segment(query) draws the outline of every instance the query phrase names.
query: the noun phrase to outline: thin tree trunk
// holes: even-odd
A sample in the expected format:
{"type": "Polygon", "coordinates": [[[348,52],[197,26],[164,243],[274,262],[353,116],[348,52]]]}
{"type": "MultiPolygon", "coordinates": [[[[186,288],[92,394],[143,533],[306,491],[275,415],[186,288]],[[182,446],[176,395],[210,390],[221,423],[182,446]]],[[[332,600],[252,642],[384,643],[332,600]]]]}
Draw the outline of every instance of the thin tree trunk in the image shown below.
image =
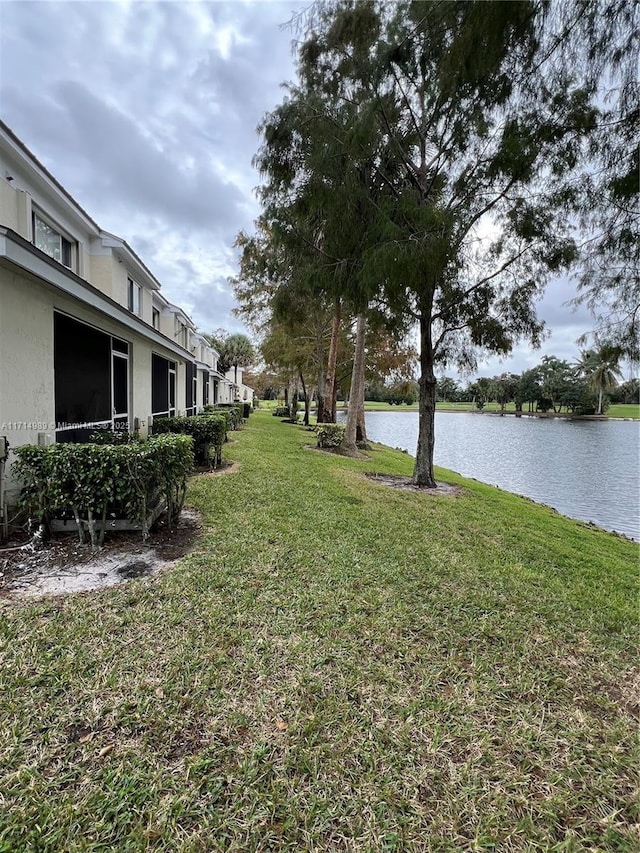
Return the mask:
{"type": "Polygon", "coordinates": [[[290,401],[289,412],[289,420],[293,423],[297,423],[298,399],[298,393],[299,387],[297,377],[295,380],[291,379],[290,386],[289,397],[290,401]]]}
{"type": "Polygon", "coordinates": [[[369,445],[367,437],[365,417],[364,394],[358,407],[357,423],[356,428],[356,444],[365,449],[369,449],[369,445]]]}
{"type": "Polygon", "coordinates": [[[603,389],[599,389],[598,408],[597,414],[600,415],[602,414],[603,392],[603,389]]]}
{"type": "Polygon", "coordinates": [[[305,426],[309,426],[310,401],[309,396],[302,372],[299,374],[303,392],[304,393],[305,401],[304,417],[303,422],[305,426]]]}
{"type": "Polygon", "coordinates": [[[98,544],[101,549],[104,543],[106,527],[107,503],[103,505],[102,519],[101,520],[102,524],[101,529],[99,533],[99,537],[98,544]]]}
{"type": "Polygon", "coordinates": [[[325,398],[326,380],[324,368],[321,368],[318,373],[317,382],[317,404],[316,417],[317,423],[325,423],[325,398]]]}
{"type": "Polygon", "coordinates": [[[356,453],[358,415],[360,407],[364,408],[365,345],[366,323],[365,315],[361,313],[357,317],[356,338],[348,411],[345,434],[343,445],[348,452],[356,453]]]}
{"type": "Polygon", "coordinates": [[[413,481],[416,485],[431,488],[436,488],[436,484],[433,466],[433,457],[435,433],[436,381],[434,370],[434,356],[431,329],[430,310],[427,314],[423,309],[420,319],[420,361],[421,373],[419,381],[419,423],[417,451],[413,477],[413,481]]]}
{"type": "Polygon", "coordinates": [[[335,304],[331,335],[326,376],[325,422],[336,423],[336,368],[337,360],[338,340],[341,318],[341,300],[337,298],[335,304]]]}

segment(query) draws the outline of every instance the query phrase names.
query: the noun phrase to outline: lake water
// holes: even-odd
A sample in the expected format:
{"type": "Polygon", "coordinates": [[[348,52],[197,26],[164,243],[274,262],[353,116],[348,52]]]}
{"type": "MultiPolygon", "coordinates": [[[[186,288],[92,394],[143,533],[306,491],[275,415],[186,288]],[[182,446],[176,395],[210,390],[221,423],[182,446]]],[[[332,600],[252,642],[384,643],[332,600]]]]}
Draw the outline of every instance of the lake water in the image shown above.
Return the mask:
{"type": "MultiPolygon", "coordinates": [[[[434,464],[552,506],[564,514],[640,540],[640,421],[590,421],[461,413],[437,412],[434,464]]],[[[371,440],[404,449],[414,456],[417,448],[418,412],[367,412],[366,418],[368,436],[371,440]]]]}

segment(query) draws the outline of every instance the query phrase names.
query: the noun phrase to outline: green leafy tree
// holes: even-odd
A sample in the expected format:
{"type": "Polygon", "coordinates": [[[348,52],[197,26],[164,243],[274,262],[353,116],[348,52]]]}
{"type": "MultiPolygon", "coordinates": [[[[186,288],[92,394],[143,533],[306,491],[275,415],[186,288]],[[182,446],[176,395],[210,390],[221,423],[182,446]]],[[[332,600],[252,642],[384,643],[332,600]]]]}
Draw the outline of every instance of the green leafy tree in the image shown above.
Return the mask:
{"type": "Polygon", "coordinates": [[[610,391],[610,398],[612,403],[631,404],[640,404],[640,380],[633,378],[622,383],[610,391]]]}
{"type": "Polygon", "coordinates": [[[573,89],[567,76],[557,75],[543,91],[532,85],[531,72],[539,44],[534,3],[400,3],[391,5],[332,3],[322,5],[300,55],[334,82],[337,90],[357,91],[357,110],[351,114],[353,130],[343,149],[343,157],[367,163],[376,180],[365,182],[376,190],[369,203],[376,209],[371,231],[374,238],[364,249],[360,281],[379,286],[379,295],[392,313],[413,319],[420,328],[420,421],[414,481],[422,486],[435,487],[433,468],[436,363],[455,362],[464,367],[474,363],[477,348],[505,354],[520,336],[537,343],[541,329],[532,305],[548,270],[558,271],[575,258],[575,245],[562,233],[551,181],[579,142],[580,128],[589,126],[591,112],[581,92],[573,89]],[[477,240],[485,224],[499,227],[500,235],[495,241],[477,240]]]}
{"type": "Polygon", "coordinates": [[[523,372],[518,381],[518,385],[516,391],[516,407],[521,409],[523,403],[527,403],[529,412],[533,412],[533,405],[542,395],[540,370],[537,367],[523,372]]]}
{"type": "Polygon", "coordinates": [[[459,395],[459,383],[451,377],[444,376],[436,380],[436,389],[437,399],[446,402],[456,402],[459,395]]]}
{"type": "Polygon", "coordinates": [[[568,176],[566,190],[574,211],[579,214],[581,239],[578,303],[586,303],[593,313],[595,321],[594,333],[581,339],[594,338],[597,346],[607,343],[618,346],[629,360],[640,361],[640,199],[638,129],[640,122],[640,85],[638,81],[638,59],[640,48],[640,29],[637,3],[626,0],[557,0],[551,6],[550,21],[553,25],[546,40],[551,58],[550,67],[563,73],[568,68],[581,79],[594,104],[594,123],[578,166],[579,181],[574,174],[568,176]]]}
{"type": "Polygon", "coordinates": [[[548,399],[555,413],[560,413],[563,403],[563,398],[571,386],[574,380],[575,372],[571,364],[554,356],[544,356],[539,367],[541,382],[542,399],[548,399]]]}
{"type": "Polygon", "coordinates": [[[467,393],[471,396],[471,400],[479,411],[483,410],[487,402],[490,398],[491,390],[491,380],[485,377],[480,377],[474,382],[470,383],[467,387],[467,393]]]}
{"type": "Polygon", "coordinates": [[[510,402],[515,401],[517,393],[519,377],[513,374],[508,373],[504,373],[499,376],[492,379],[491,384],[491,397],[501,406],[501,415],[504,415],[506,405],[510,402]]]}

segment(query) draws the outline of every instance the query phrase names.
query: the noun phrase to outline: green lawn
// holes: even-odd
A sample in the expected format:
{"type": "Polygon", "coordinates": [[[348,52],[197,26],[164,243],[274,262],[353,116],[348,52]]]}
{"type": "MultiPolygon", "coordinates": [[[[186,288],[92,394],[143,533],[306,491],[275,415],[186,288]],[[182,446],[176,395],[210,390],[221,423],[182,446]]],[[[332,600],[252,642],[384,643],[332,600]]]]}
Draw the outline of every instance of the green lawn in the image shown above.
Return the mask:
{"type": "MultiPolygon", "coordinates": [[[[632,404],[611,404],[606,413],[608,417],[640,419],[640,406],[632,404]]],[[[383,402],[365,401],[365,411],[418,411],[418,403],[410,405],[393,405],[383,402]]],[[[437,402],[437,411],[478,411],[473,403],[459,403],[437,402]]],[[[260,406],[265,409],[272,409],[279,404],[278,401],[261,401],[260,406]]],[[[500,406],[496,403],[491,402],[486,404],[484,411],[491,412],[500,410],[500,406]]],[[[507,412],[515,412],[515,403],[509,403],[506,408],[507,412]]],[[[344,408],[344,402],[338,401],[338,410],[344,408]]],[[[301,411],[304,409],[301,403],[301,411]]]]}
{"type": "Polygon", "coordinates": [[[193,479],[189,500],[203,515],[203,533],[192,554],[163,576],[104,591],[21,605],[3,603],[0,681],[0,852],[75,853],[82,851],[238,851],[634,851],[638,849],[637,728],[638,546],[493,488],[440,471],[438,476],[463,488],[455,498],[394,491],[365,479],[365,472],[410,473],[412,460],[404,453],[376,448],[365,461],[308,450],[314,435],[263,412],[255,413],[225,452],[241,466],[236,474],[193,479]]]}
{"type": "Polygon", "coordinates": [[[640,406],[632,404],[611,404],[607,412],[608,417],[617,418],[625,418],[640,419],[640,406]]]}

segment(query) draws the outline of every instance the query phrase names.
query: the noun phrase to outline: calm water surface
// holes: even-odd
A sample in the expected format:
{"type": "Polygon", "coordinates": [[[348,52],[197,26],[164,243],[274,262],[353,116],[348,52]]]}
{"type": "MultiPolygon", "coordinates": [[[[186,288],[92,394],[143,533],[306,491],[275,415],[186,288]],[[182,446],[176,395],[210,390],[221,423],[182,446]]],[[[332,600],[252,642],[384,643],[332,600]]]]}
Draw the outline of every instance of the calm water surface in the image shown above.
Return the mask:
{"type": "MultiPolygon", "coordinates": [[[[570,420],[439,412],[436,416],[435,464],[549,505],[564,514],[640,540],[640,421],[574,421],[570,420]]],[[[368,435],[371,440],[402,448],[415,456],[418,428],[418,412],[368,412],[366,418],[368,435]]]]}

